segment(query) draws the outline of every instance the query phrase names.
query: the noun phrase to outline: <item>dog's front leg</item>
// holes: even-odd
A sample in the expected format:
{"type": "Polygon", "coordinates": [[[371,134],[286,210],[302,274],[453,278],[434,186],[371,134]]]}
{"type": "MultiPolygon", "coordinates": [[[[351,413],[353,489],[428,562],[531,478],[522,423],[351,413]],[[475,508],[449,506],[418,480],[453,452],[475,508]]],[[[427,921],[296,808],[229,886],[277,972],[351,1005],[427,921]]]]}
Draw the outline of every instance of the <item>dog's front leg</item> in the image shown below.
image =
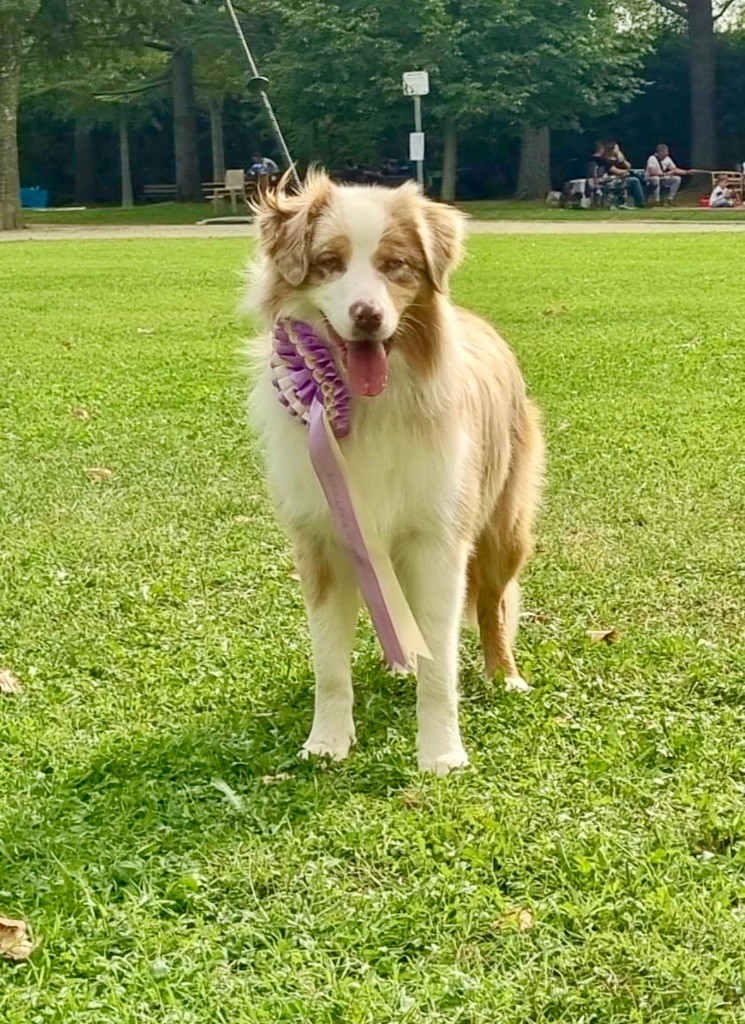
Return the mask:
{"type": "Polygon", "coordinates": [[[445,776],[451,769],[466,766],[469,760],[461,742],[458,713],[458,647],[461,617],[465,595],[468,550],[466,545],[443,537],[417,535],[403,544],[397,558],[401,582],[419,626],[433,656],[433,660],[419,659],[417,698],[418,737],[417,741],[418,761],[421,770],[445,776]]]}
{"type": "Polygon", "coordinates": [[[342,549],[332,541],[301,533],[294,536],[295,557],[302,583],[311,639],[315,681],[315,708],[311,732],[300,753],[305,759],[310,755],[324,755],[338,761],[346,757],[355,738],[351,668],[351,656],[358,613],[358,595],[351,564],[342,549]]]}

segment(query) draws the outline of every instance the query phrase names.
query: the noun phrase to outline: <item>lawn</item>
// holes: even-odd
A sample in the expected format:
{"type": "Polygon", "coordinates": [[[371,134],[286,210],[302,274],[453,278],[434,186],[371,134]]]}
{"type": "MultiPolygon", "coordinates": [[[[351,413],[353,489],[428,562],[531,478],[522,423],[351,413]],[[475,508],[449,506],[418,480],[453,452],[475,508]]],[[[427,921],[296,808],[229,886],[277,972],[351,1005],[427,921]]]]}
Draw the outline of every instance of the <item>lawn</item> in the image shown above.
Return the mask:
{"type": "MultiPolygon", "coordinates": [[[[745,208],[729,209],[714,209],[702,208],[696,205],[678,205],[672,208],[664,206],[639,208],[630,210],[608,209],[570,209],[550,207],[543,202],[524,202],[512,200],[479,200],[459,204],[476,220],[540,220],[576,223],[602,223],[608,221],[647,221],[655,223],[670,221],[700,222],[704,223],[740,221],[745,220],[745,208]]],[[[684,194],[681,202],[692,202],[684,194]]]]}
{"type": "MultiPolygon", "coordinates": [[[[671,209],[666,207],[631,210],[579,210],[548,207],[544,202],[522,202],[511,200],[481,200],[459,204],[476,220],[535,220],[600,223],[621,220],[663,222],[667,221],[726,222],[745,220],[745,208],[716,210],[703,209],[695,206],[681,206],[671,209]]],[[[125,210],[117,206],[93,206],[85,210],[47,211],[23,210],[27,227],[39,227],[45,224],[96,225],[141,224],[194,224],[200,220],[217,216],[212,203],[158,203],[138,204],[132,209],[125,210]]],[[[223,204],[220,215],[231,215],[230,204],[223,204]]],[[[238,215],[247,213],[244,207],[239,207],[238,215]]]]}
{"type": "MultiPolygon", "coordinates": [[[[132,224],[194,224],[201,220],[218,216],[231,216],[232,211],[229,203],[223,203],[217,212],[213,203],[192,203],[160,202],[158,203],[139,203],[130,209],[124,209],[119,206],[105,205],[95,205],[84,209],[56,210],[43,211],[30,209],[22,211],[26,227],[39,227],[45,224],[103,225],[132,224]]],[[[242,205],[238,208],[238,215],[247,215],[246,207],[242,205]]]]}
{"type": "Polygon", "coordinates": [[[244,413],[246,387],[235,310],[245,240],[75,242],[0,247],[4,337],[0,349],[0,662],[22,680],[22,695],[0,697],[0,914],[29,920],[41,942],[30,962],[0,965],[0,1020],[5,1024],[549,1024],[742,1024],[745,1014],[745,663],[743,500],[745,327],[741,236],[475,237],[454,286],[458,298],[493,319],[513,341],[544,416],[551,462],[537,554],[527,575],[519,661],[535,689],[525,698],[481,681],[474,639],[463,641],[463,726],[473,768],[440,781],[415,770],[413,687],[383,674],[370,630],[362,628],[356,661],[358,745],[349,761],[328,767],[295,759],[310,722],[312,693],[306,627],[286,545],[274,524],[244,413]],[[614,627],[616,643],[592,643],[586,630],[614,627]],[[87,469],[111,470],[95,483],[87,469]]]}

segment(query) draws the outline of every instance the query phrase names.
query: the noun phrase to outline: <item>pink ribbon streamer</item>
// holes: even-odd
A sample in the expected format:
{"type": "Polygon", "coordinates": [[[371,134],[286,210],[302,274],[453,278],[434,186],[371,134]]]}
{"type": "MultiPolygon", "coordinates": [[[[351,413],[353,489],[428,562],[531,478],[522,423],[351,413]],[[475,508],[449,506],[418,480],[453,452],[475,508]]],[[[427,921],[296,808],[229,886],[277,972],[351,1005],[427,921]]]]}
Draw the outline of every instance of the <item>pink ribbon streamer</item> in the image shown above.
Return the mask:
{"type": "Polygon", "coordinates": [[[356,500],[348,468],[321,401],[315,397],[310,408],[309,437],[309,453],[312,465],[325,495],[338,538],[351,555],[358,583],[368,608],[388,665],[393,669],[406,673],[417,671],[419,657],[432,658],[402,591],[389,557],[378,540],[376,532],[366,520],[361,503],[356,500]]]}

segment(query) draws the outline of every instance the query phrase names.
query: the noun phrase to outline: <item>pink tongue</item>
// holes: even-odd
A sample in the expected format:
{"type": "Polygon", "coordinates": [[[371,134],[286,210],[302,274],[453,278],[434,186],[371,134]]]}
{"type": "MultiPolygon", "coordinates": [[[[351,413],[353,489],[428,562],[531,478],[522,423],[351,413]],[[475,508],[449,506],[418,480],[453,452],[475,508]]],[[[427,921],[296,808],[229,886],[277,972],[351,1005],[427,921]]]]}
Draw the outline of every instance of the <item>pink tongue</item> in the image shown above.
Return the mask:
{"type": "Polygon", "coordinates": [[[347,347],[347,367],[350,381],[352,388],[358,395],[372,397],[379,395],[388,384],[388,364],[386,352],[382,342],[365,340],[360,342],[348,342],[347,347]]]}

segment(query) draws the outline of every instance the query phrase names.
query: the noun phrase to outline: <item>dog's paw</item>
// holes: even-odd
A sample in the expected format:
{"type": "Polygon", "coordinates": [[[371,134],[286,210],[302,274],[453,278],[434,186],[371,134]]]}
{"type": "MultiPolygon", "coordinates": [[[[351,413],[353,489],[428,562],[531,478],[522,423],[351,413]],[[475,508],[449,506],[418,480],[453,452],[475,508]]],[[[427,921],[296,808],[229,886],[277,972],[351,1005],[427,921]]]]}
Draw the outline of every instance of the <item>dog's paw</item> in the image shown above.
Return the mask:
{"type": "Polygon", "coordinates": [[[505,676],[505,688],[507,692],[512,692],[527,693],[533,689],[525,680],[518,676],[505,676]]]}
{"type": "Polygon", "coordinates": [[[311,756],[328,758],[334,761],[341,761],[348,757],[354,737],[320,737],[312,733],[299,752],[299,757],[304,760],[308,760],[311,756]]]}
{"type": "Polygon", "coordinates": [[[469,762],[468,757],[463,747],[437,756],[429,756],[420,753],[418,760],[419,769],[424,772],[441,777],[447,776],[451,770],[468,767],[469,762]]]}

